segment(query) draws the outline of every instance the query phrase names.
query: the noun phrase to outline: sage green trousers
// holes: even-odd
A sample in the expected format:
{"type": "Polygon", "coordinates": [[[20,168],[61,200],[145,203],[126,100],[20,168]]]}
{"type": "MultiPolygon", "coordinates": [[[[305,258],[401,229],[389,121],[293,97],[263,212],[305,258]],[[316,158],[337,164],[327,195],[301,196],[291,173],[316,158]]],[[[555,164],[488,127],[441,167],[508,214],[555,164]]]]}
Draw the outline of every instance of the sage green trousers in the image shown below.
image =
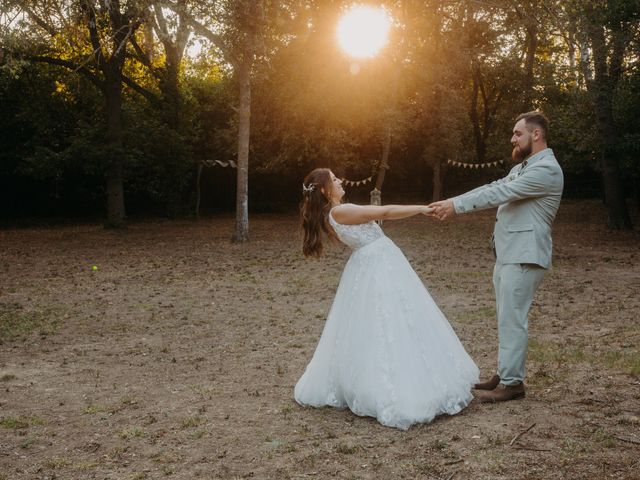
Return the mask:
{"type": "Polygon", "coordinates": [[[498,365],[498,374],[503,384],[514,385],[524,381],[526,372],[525,367],[528,343],[528,313],[536,291],[547,270],[535,264],[506,264],[496,263],[494,269],[493,280],[496,297],[496,306],[498,325],[499,342],[498,365]]]}

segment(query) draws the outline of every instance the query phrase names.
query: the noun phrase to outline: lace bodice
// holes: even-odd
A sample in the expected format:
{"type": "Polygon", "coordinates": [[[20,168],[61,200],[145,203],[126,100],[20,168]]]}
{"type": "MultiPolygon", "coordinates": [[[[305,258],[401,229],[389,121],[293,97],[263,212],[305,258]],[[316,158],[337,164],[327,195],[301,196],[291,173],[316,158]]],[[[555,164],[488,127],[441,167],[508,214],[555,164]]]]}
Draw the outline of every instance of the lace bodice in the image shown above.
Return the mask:
{"type": "Polygon", "coordinates": [[[379,225],[375,222],[370,222],[361,224],[347,225],[336,223],[330,211],[329,216],[329,221],[339,239],[348,246],[354,250],[369,244],[378,239],[385,236],[379,225]]]}

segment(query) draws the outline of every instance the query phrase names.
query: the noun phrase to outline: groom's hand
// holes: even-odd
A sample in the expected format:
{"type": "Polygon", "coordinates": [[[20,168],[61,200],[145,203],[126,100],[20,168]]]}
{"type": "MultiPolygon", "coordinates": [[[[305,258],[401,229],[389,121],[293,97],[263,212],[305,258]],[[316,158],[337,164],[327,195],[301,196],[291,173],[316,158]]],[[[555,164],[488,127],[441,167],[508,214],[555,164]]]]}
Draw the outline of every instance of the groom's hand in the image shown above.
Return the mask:
{"type": "Polygon", "coordinates": [[[431,203],[428,207],[433,209],[433,213],[430,215],[439,219],[440,220],[444,220],[452,217],[456,215],[455,209],[453,203],[451,199],[445,200],[431,203]]]}

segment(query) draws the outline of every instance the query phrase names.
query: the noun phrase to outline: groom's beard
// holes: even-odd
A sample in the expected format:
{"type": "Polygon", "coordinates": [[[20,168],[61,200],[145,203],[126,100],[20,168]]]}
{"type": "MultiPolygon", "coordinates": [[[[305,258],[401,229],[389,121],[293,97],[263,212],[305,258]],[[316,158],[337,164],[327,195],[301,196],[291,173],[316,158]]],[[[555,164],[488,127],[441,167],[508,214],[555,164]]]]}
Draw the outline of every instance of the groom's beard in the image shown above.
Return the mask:
{"type": "Polygon", "coordinates": [[[515,163],[519,163],[531,155],[532,151],[532,141],[530,137],[528,144],[525,147],[521,148],[517,145],[515,145],[512,151],[512,159],[515,163]]]}

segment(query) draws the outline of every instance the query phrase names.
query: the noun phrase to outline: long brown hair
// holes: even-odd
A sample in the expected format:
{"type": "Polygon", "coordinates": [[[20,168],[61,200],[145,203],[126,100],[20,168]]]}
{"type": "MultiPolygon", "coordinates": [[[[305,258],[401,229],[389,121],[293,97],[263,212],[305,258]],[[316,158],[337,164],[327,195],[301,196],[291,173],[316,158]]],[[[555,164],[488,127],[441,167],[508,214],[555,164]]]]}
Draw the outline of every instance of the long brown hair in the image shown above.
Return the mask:
{"type": "Polygon", "coordinates": [[[317,168],[306,176],[303,183],[303,198],[300,209],[303,231],[304,229],[303,254],[308,257],[311,256],[321,257],[323,250],[323,232],[330,238],[335,238],[335,233],[329,223],[328,218],[329,212],[332,206],[329,199],[333,186],[330,169],[324,168],[317,168]]]}

